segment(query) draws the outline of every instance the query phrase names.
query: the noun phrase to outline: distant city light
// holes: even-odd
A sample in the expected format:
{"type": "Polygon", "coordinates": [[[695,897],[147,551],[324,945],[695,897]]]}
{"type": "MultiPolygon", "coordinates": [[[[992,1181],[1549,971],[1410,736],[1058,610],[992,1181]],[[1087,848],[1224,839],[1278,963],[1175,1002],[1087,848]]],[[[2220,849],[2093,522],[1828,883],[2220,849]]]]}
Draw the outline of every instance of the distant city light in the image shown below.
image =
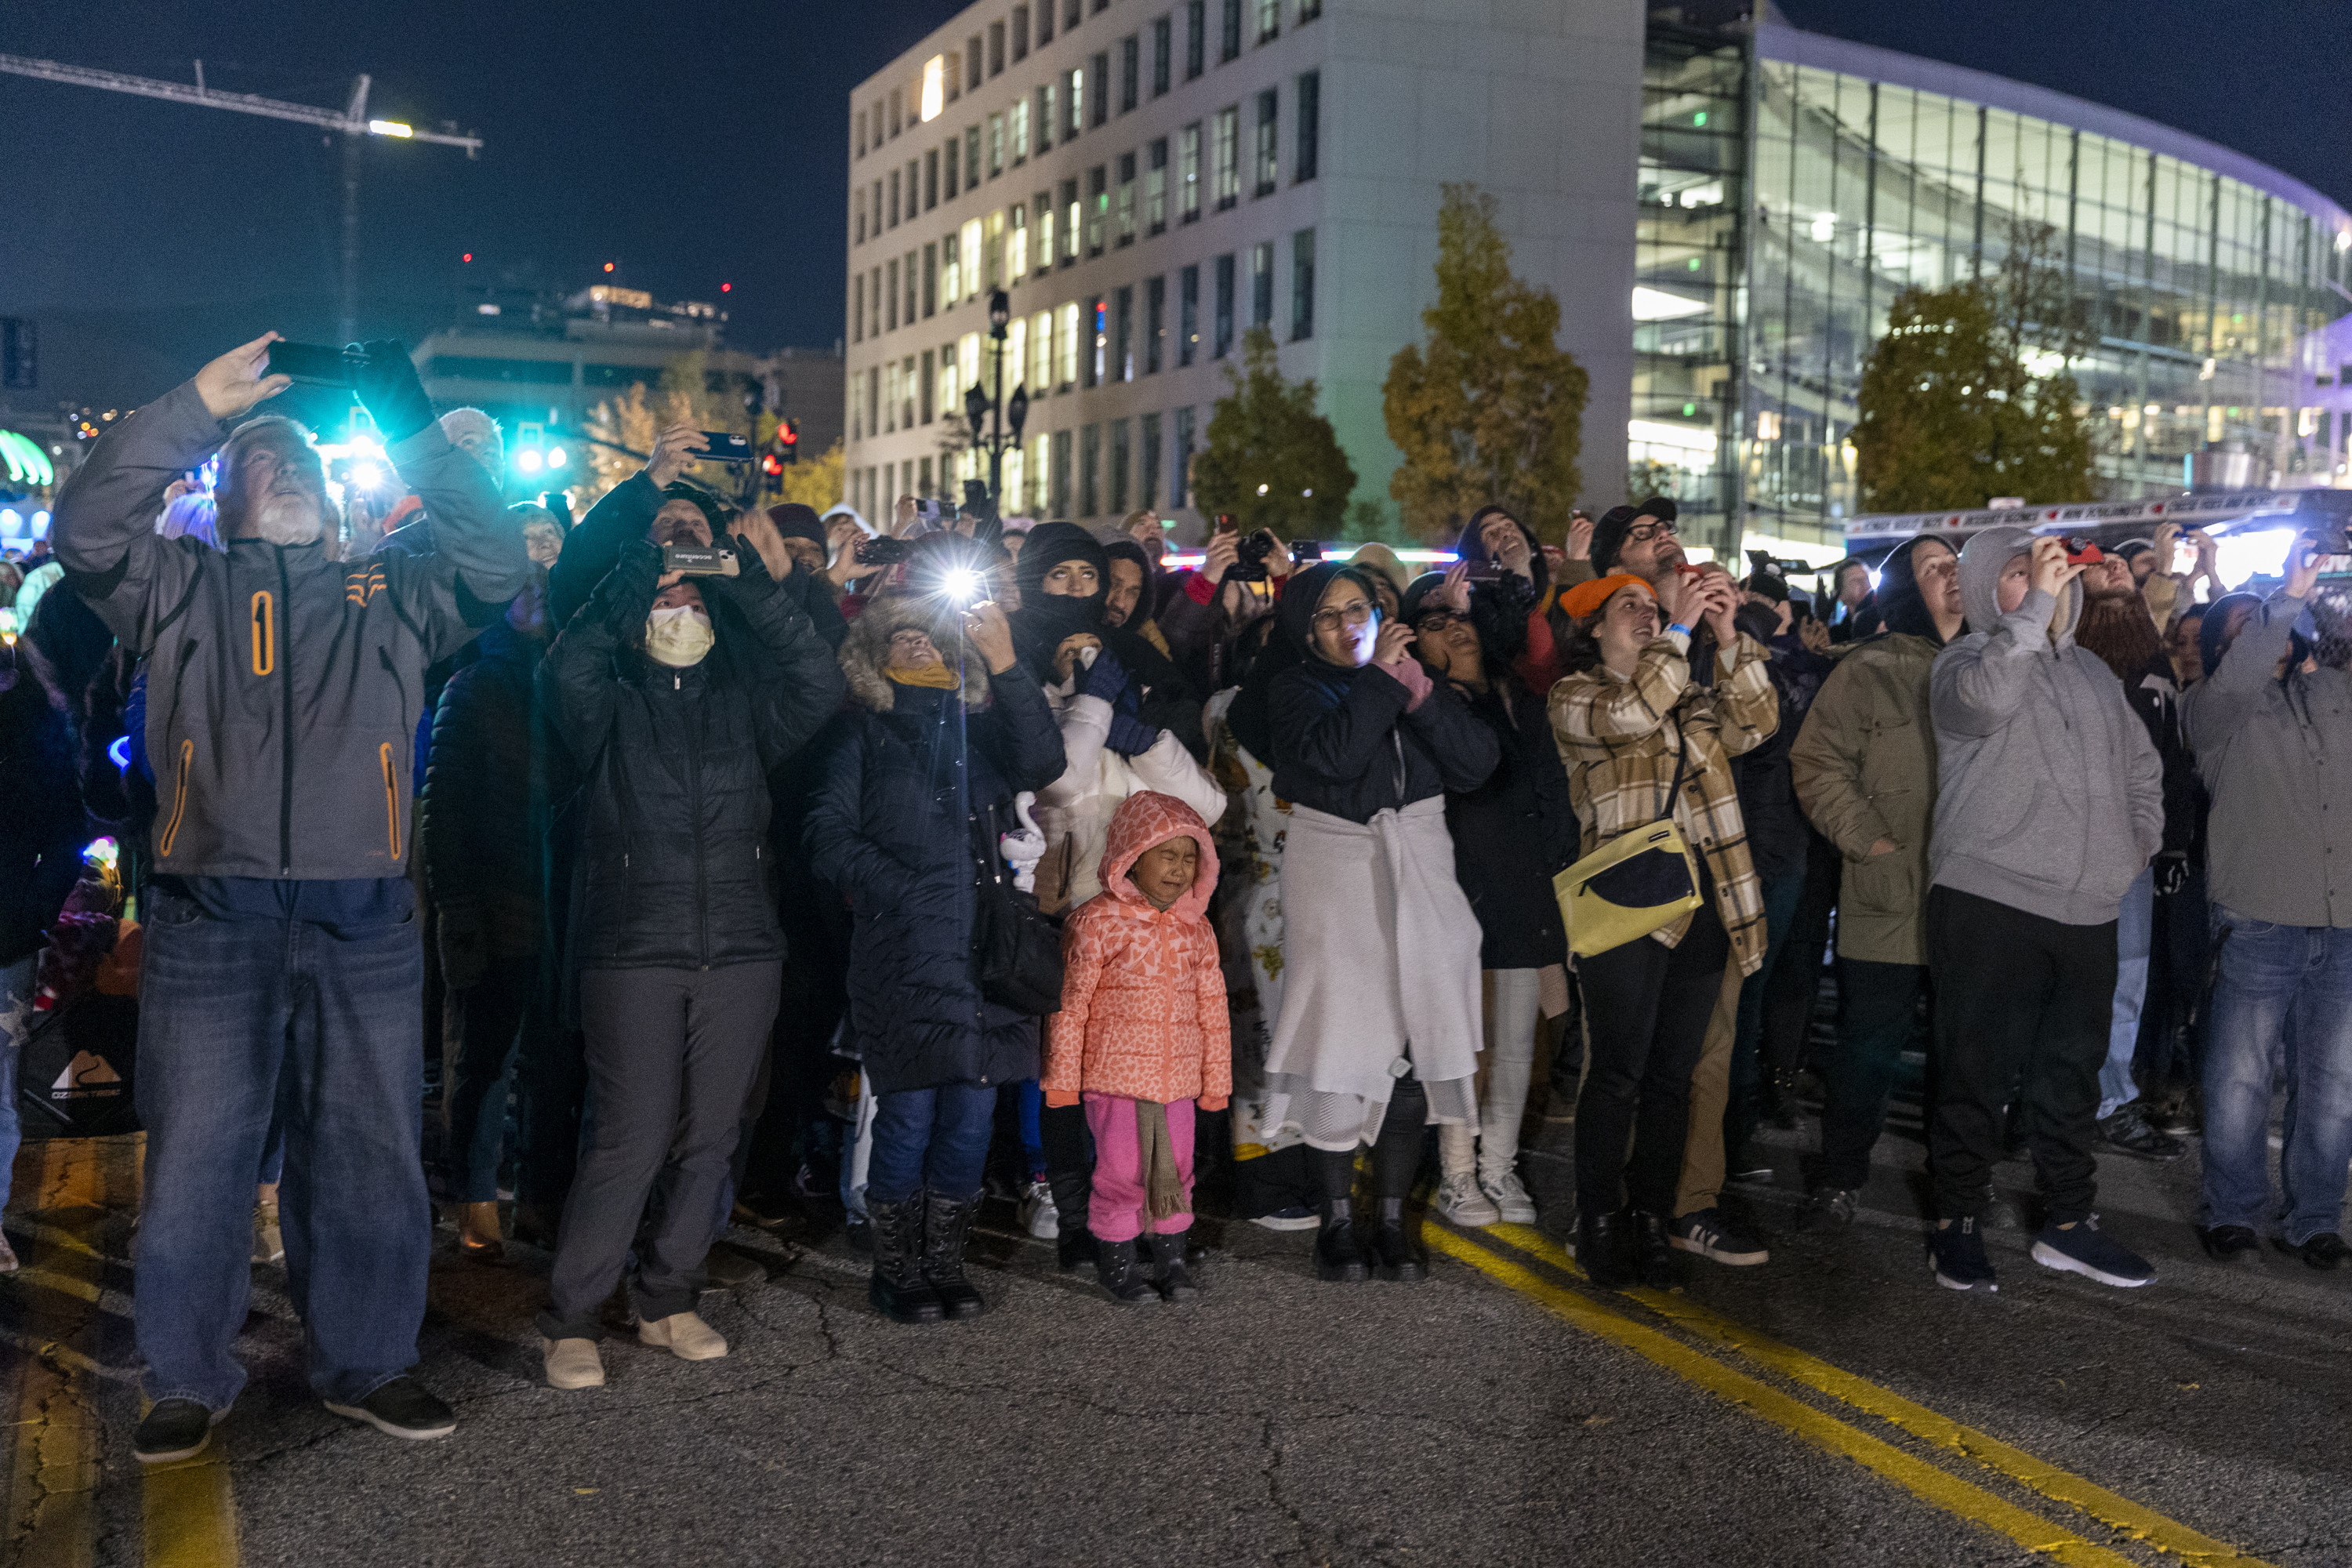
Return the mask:
{"type": "Polygon", "coordinates": [[[545,458],[546,466],[551,468],[560,468],[565,466],[568,460],[568,453],[560,446],[548,448],[545,458]]]}
{"type": "Polygon", "coordinates": [[[400,138],[411,138],[414,133],[411,126],[401,122],[372,119],[369,122],[369,130],[373,134],[400,138]]]}
{"type": "Polygon", "coordinates": [[[608,261],[603,265],[603,270],[606,273],[611,273],[614,271],[615,268],[615,264],[608,261]]]}
{"type": "Polygon", "coordinates": [[[466,263],[470,263],[474,258],[472,252],[468,251],[462,254],[461,260],[466,263]]]}
{"type": "Polygon", "coordinates": [[[731,282],[722,282],[720,292],[724,293],[731,292],[731,282]]]}

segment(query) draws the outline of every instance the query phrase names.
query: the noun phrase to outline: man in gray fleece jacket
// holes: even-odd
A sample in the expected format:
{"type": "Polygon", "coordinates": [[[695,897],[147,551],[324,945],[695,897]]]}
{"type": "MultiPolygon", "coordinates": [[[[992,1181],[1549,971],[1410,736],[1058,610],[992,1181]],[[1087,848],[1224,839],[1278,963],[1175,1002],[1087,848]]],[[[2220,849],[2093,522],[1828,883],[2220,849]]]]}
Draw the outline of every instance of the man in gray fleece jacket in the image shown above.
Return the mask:
{"type": "Polygon", "coordinates": [[[2148,1283],[2154,1271],[2096,1228],[2092,1141],[2117,967],[2116,923],[2120,900],[2162,842],[2161,762],[2112,670],[2074,640],[2084,595],[2063,541],[2009,527],[1979,533],[1961,552],[1959,584],[1970,633],[1944,649],[1930,673],[1930,706],[1939,766],[1927,912],[1927,957],[1936,995],[1928,1161],[1939,1223],[1932,1244],[1937,1279],[1952,1289],[1997,1289],[1978,1226],[2002,1140],[2004,1105],[2021,1082],[2023,1121],[2047,1204],[2047,1223],[2032,1249],[2036,1262],[2122,1287],[2148,1283]]]}

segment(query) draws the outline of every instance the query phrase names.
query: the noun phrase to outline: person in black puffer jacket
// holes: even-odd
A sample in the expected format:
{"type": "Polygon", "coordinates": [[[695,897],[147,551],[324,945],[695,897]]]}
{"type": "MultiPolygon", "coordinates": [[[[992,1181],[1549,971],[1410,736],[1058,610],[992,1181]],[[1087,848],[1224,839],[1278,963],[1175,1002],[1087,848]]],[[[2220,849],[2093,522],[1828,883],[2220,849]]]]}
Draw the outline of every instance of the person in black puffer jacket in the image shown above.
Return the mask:
{"type": "Polygon", "coordinates": [[[973,949],[979,877],[995,862],[994,837],[1012,827],[1014,795],[1050,785],[1066,767],[1061,736],[1037,680],[1018,659],[1005,616],[991,603],[959,616],[940,595],[917,595],[876,600],[853,625],[839,658],[857,706],[831,748],[806,819],[812,868],[851,900],[854,921],[848,982],[850,1034],[877,1101],[866,1192],[875,1266],[868,1296],[879,1311],[904,1323],[979,1315],[986,1304],[964,1279],[962,1250],[979,1200],[998,1086],[1039,1075],[1038,1022],[982,995],[973,949]]]}
{"type": "Polygon", "coordinates": [[[1439,1212],[1458,1225],[1534,1224],[1537,1210],[1515,1167],[1532,1075],[1545,970],[1558,968],[1554,986],[1565,993],[1566,934],[1550,879],[1576,858],[1580,830],[1542,699],[1529,690],[1506,660],[1488,649],[1479,630],[1466,566],[1458,564],[1445,574],[1427,574],[1409,585],[1402,600],[1402,617],[1415,629],[1417,657],[1465,699],[1474,715],[1494,734],[1501,758],[1492,775],[1475,790],[1448,792],[1444,814],[1454,845],[1456,874],[1480,924],[1487,1077],[1476,1126],[1441,1124],[1439,1212]]]}
{"type": "Polygon", "coordinates": [[[1297,1128],[1325,1185],[1316,1269],[1328,1281],[1422,1279],[1426,1268],[1402,1213],[1429,1121],[1476,1126],[1475,1059],[1481,1040],[1478,923],[1457,881],[1443,797],[1484,784],[1499,760],[1496,738],[1449,684],[1439,684],[1409,653],[1412,627],[1382,623],[1370,582],[1357,570],[1328,562],[1293,574],[1277,608],[1279,629],[1297,658],[1267,686],[1275,795],[1292,805],[1282,864],[1285,985],[1265,1068],[1269,1091],[1263,1125],[1297,1128]],[[1352,1212],[1355,1151],[1371,1142],[1376,1221],[1360,1237],[1352,1212]]]}
{"type": "Polygon", "coordinates": [[[542,702],[583,779],[569,942],[577,966],[594,1130],[565,1203],[543,1331],[551,1384],[575,1388],[602,1383],[594,1342],[599,1308],[623,1271],[648,1195],[659,1184],[661,1203],[631,1287],[642,1340],[693,1360],[725,1354],[726,1343],[691,1311],[703,1262],[717,1226],[742,1110],[777,1008],[785,942],[772,903],[768,776],[825,721],[843,691],[838,668],[788,584],[772,578],[761,560],[773,525],[753,511],[732,545],[740,576],[661,574],[659,550],[640,537],[621,544],[616,563],[547,652],[540,674],[542,702]]]}

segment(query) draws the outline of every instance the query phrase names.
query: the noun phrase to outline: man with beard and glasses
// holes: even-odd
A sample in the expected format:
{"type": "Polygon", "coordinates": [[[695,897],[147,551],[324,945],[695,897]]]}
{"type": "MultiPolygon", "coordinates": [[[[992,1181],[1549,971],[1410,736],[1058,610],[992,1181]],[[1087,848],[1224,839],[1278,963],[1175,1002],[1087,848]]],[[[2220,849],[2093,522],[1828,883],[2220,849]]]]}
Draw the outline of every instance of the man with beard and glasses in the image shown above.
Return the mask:
{"type": "Polygon", "coordinates": [[[151,1407],[133,1443],[142,1462],[160,1463],[201,1452],[246,1380],[232,1346],[247,1316],[250,1195],[276,1106],[286,1137],[282,1217],[290,1300],[304,1321],[311,1383],[332,1412],[407,1439],[446,1436],[455,1414],[409,1375],[424,1310],[432,1216],[422,1169],[415,1032],[423,961],[408,868],[411,761],[425,670],[496,616],[530,577],[524,543],[488,473],[444,434],[402,344],[365,344],[355,393],[383,433],[392,464],[436,520],[430,552],[331,560],[324,474],[305,431],[288,418],[245,416],[291,384],[268,369],[274,331],[229,352],[101,437],[57,500],[55,531],[68,581],[149,670],[146,736],[160,797],[145,936],[138,1111],[147,1134],[136,1321],[151,1407]],[[152,528],[166,487],[218,450],[222,552],[152,528]]]}
{"type": "Polygon", "coordinates": [[[2163,640],[2145,604],[2130,557],[2118,553],[2095,560],[2084,572],[2084,605],[2076,643],[2103,660],[2123,684],[2125,698],[2146,727],[2163,763],[2164,847],[2135,880],[2118,910],[2118,969],[2106,1059],[2101,1069],[2097,1134],[2104,1146],[2137,1158],[2167,1163],[2185,1154],[2185,1145],[2149,1124],[2132,1070],[2148,985],[2158,898],[2172,899],[2185,885],[2197,813],[2194,767],[2182,735],[2179,711],[2179,693],[2163,640]]]}

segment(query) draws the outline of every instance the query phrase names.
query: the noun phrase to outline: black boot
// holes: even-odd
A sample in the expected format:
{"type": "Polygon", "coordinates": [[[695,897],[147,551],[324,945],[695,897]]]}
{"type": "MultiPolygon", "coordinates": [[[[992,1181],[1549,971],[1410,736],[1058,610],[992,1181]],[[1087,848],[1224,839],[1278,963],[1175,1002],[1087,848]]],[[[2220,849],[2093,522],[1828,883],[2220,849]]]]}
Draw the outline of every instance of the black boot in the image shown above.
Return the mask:
{"type": "Polygon", "coordinates": [[[1189,1303],[1198,1300],[1202,1291],[1190,1271],[1187,1243],[1190,1230],[1168,1235],[1151,1234],[1149,1238],[1154,1270],[1154,1281],[1161,1297],[1171,1303],[1189,1303]]]}
{"type": "Polygon", "coordinates": [[[1682,1258],[1671,1245],[1667,1222],[1664,1216],[1644,1211],[1632,1212],[1633,1268],[1643,1284],[1660,1289],[1678,1288],[1683,1281],[1682,1258]]]}
{"type": "Polygon", "coordinates": [[[923,1280],[938,1293],[945,1316],[950,1319],[973,1319],[987,1311],[987,1302],[967,1281],[964,1271],[964,1250],[979,1203],[978,1194],[961,1202],[933,1190],[929,1192],[923,1233],[920,1265],[923,1280]]]}
{"type": "Polygon", "coordinates": [[[1084,1171],[1049,1171],[1046,1178],[1055,1204],[1058,1218],[1057,1259],[1060,1269],[1069,1271],[1097,1258],[1096,1242],[1087,1227],[1091,1186],[1090,1173],[1084,1171]]]}
{"type": "Polygon", "coordinates": [[[1159,1304],[1160,1297],[1147,1279],[1139,1259],[1138,1242],[1134,1239],[1118,1242],[1097,1237],[1097,1266],[1099,1281],[1116,1302],[1127,1305],[1159,1304]]]}
{"type": "Polygon", "coordinates": [[[1324,1215],[1315,1247],[1315,1264],[1318,1279],[1334,1282],[1361,1282],[1369,1279],[1369,1267],[1353,1226],[1350,1199],[1338,1198],[1326,1200],[1324,1215]]]}
{"type": "Polygon", "coordinates": [[[905,1202],[892,1204],[867,1197],[868,1230],[874,1267],[869,1284],[869,1301],[882,1315],[900,1323],[935,1323],[941,1321],[945,1311],[938,1291],[924,1281],[919,1261],[924,1213],[923,1195],[919,1191],[905,1202]]]}
{"type": "Polygon", "coordinates": [[[1402,1198],[1379,1199],[1379,1215],[1363,1249],[1375,1273],[1382,1280],[1412,1282],[1426,1279],[1425,1259],[1404,1218],[1402,1198]]]}
{"type": "Polygon", "coordinates": [[[1614,1215],[1585,1205],[1579,1211],[1576,1260],[1592,1284],[1607,1289],[1620,1289],[1633,1281],[1623,1258],[1624,1234],[1614,1215]]]}

